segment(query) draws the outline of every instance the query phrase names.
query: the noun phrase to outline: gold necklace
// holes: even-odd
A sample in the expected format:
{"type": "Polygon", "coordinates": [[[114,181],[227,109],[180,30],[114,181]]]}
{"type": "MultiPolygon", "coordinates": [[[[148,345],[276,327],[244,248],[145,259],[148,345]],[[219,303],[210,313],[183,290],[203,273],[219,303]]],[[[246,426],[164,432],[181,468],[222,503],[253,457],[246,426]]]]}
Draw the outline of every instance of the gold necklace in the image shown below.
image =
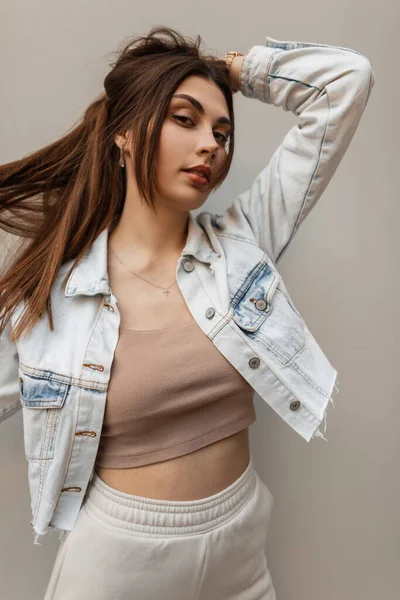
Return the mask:
{"type": "Polygon", "coordinates": [[[152,283],[139,275],[130,270],[122,261],[118,256],[111,246],[109,243],[109,245],[111,250],[116,257],[119,261],[129,272],[150,284],[151,285],[155,287],[157,287],[162,290],[166,298],[167,297],[168,297],[169,292],[169,288],[176,283],[176,280],[167,288],[162,287],[152,283]]]}

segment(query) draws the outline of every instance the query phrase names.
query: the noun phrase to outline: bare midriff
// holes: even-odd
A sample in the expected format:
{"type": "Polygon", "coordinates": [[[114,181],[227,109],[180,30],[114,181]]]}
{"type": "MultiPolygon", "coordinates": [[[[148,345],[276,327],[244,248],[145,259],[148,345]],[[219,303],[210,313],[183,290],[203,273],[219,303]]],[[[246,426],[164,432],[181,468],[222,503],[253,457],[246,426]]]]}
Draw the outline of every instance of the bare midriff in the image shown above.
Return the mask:
{"type": "Polygon", "coordinates": [[[103,481],[115,489],[134,495],[157,499],[184,501],[196,500],[213,495],[221,491],[238,479],[248,466],[250,458],[248,428],[200,449],[189,454],[164,461],[139,467],[119,469],[96,466],[96,472],[103,481]]]}

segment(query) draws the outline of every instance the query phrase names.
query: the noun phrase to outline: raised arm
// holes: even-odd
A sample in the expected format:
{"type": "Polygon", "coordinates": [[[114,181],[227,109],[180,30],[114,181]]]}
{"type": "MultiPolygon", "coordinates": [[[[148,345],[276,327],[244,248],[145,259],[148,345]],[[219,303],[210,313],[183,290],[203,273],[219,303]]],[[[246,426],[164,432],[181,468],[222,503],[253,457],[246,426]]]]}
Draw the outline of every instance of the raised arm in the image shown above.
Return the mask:
{"type": "Polygon", "coordinates": [[[237,70],[239,77],[239,89],[243,95],[290,111],[299,117],[299,122],[289,130],[267,164],[254,180],[250,188],[239,195],[234,202],[219,219],[218,224],[223,227],[223,222],[233,219],[237,223],[250,224],[256,241],[275,263],[279,261],[301,224],[318,200],[335,172],[353,137],[370,95],[375,79],[372,65],[366,57],[351,49],[313,43],[279,41],[266,36],[266,46],[256,45],[248,50],[238,70],[239,61],[231,66],[237,70]]]}

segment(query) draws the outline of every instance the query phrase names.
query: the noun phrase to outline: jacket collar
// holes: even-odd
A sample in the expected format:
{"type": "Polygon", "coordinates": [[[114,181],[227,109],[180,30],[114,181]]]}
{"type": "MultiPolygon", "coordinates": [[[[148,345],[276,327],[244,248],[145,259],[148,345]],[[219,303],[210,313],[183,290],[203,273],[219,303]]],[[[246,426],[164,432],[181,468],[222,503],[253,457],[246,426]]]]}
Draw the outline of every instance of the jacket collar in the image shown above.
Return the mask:
{"type": "MultiPolygon", "coordinates": [[[[73,271],[68,279],[65,289],[65,296],[69,297],[77,295],[87,295],[104,294],[109,295],[111,292],[107,269],[108,238],[109,228],[106,228],[99,234],[73,271]]],[[[190,210],[188,216],[189,220],[187,240],[185,246],[181,252],[181,256],[192,256],[202,262],[211,263],[213,251],[209,240],[204,230],[199,224],[198,219],[200,215],[195,218],[190,210]]]]}

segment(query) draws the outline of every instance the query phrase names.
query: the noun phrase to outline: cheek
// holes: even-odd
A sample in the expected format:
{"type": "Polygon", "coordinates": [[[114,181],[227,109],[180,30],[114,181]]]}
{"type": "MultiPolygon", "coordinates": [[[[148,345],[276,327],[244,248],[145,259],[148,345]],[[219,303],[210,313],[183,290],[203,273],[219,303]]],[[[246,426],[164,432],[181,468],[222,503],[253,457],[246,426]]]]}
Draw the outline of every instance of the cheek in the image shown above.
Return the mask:
{"type": "Polygon", "coordinates": [[[159,144],[159,152],[160,164],[169,165],[171,169],[174,168],[174,164],[175,160],[179,161],[185,164],[185,159],[187,159],[187,152],[185,149],[188,144],[188,138],[183,135],[180,131],[175,128],[164,126],[161,132],[159,144]]]}
{"type": "Polygon", "coordinates": [[[174,146],[178,143],[182,143],[186,140],[189,141],[190,137],[187,130],[183,127],[177,125],[169,120],[167,120],[164,124],[161,130],[160,139],[160,144],[170,148],[174,146]]]}

